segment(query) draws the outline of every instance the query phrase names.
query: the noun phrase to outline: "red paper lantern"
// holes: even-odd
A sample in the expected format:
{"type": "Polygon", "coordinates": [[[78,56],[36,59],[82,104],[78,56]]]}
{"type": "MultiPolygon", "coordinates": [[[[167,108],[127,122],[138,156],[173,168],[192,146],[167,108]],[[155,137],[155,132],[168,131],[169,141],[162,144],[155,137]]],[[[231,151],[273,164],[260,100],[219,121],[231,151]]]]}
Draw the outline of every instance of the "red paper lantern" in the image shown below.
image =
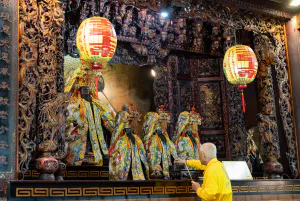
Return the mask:
{"type": "Polygon", "coordinates": [[[244,113],[245,111],[245,105],[243,89],[247,87],[247,84],[251,83],[255,78],[257,73],[258,65],[257,59],[254,52],[253,51],[249,46],[242,45],[238,45],[230,48],[226,51],[223,63],[223,67],[225,75],[228,81],[232,84],[238,85],[241,91],[242,95],[242,107],[244,113]]]}
{"type": "Polygon", "coordinates": [[[93,17],[84,20],[81,24],[78,30],[76,38],[76,44],[79,51],[80,57],[84,62],[91,64],[93,69],[101,69],[113,56],[115,52],[117,44],[117,38],[116,33],[112,24],[106,18],[100,17],[93,17]]]}

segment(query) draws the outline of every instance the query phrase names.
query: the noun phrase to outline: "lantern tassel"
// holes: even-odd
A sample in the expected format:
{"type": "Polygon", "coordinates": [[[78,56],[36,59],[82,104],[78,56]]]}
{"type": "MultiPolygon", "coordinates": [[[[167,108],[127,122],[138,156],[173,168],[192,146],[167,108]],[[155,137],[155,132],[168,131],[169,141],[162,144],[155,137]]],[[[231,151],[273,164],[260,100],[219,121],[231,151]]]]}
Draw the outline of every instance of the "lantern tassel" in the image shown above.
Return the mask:
{"type": "Polygon", "coordinates": [[[96,82],[95,85],[96,90],[95,88],[96,98],[98,98],[98,83],[99,79],[98,81],[98,76],[96,76],[95,81],[96,82]]]}
{"type": "Polygon", "coordinates": [[[244,113],[246,112],[245,105],[245,101],[244,96],[243,89],[241,89],[242,101],[242,109],[244,113]]]}

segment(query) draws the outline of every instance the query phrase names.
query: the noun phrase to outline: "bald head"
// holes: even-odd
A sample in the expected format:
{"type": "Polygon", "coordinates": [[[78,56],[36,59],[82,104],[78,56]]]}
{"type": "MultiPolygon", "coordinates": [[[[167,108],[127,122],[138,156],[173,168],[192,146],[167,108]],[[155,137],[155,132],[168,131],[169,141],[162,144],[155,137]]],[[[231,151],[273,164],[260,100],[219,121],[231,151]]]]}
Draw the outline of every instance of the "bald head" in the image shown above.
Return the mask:
{"type": "Polygon", "coordinates": [[[216,158],[217,151],[216,146],[212,143],[205,143],[201,145],[201,147],[200,152],[201,152],[203,157],[202,158],[201,163],[202,161],[203,160],[208,163],[211,159],[216,158]]]}

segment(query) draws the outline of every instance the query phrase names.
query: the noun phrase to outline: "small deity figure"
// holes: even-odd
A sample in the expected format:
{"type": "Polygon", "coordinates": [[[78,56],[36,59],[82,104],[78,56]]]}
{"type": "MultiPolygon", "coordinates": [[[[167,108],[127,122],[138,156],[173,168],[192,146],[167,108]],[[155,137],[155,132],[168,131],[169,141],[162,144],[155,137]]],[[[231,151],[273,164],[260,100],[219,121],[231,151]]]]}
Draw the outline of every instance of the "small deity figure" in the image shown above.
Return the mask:
{"type": "Polygon", "coordinates": [[[108,4],[105,8],[105,10],[103,16],[104,18],[109,19],[110,19],[111,15],[110,17],[110,13],[111,5],[108,4]]]}
{"type": "Polygon", "coordinates": [[[149,162],[150,169],[152,173],[157,172],[158,166],[162,166],[163,175],[165,179],[170,179],[169,172],[169,166],[172,165],[171,156],[175,159],[178,157],[176,151],[175,145],[173,143],[169,138],[167,131],[168,124],[170,123],[171,117],[170,113],[166,111],[163,104],[158,111],[158,113],[154,112],[150,112],[144,117],[143,132],[143,139],[147,153],[147,157],[149,162]]]}
{"type": "Polygon", "coordinates": [[[130,25],[132,23],[133,13],[133,8],[131,8],[127,10],[126,15],[124,20],[124,24],[130,25]]]}
{"type": "Polygon", "coordinates": [[[220,43],[217,39],[216,41],[213,41],[211,47],[211,55],[219,56],[220,54],[220,43]]]}
{"type": "Polygon", "coordinates": [[[174,42],[175,38],[174,34],[170,33],[169,35],[168,33],[168,38],[169,44],[172,44],[174,42]]]}
{"type": "Polygon", "coordinates": [[[218,56],[222,55],[221,54],[221,51],[220,42],[222,38],[220,34],[220,26],[219,24],[215,24],[212,29],[212,34],[211,38],[212,42],[211,47],[211,55],[218,56]]]}
{"type": "Polygon", "coordinates": [[[162,42],[165,42],[167,39],[168,33],[166,32],[161,32],[161,38],[162,42]]]}
{"type": "Polygon", "coordinates": [[[202,50],[204,49],[203,44],[203,40],[202,36],[203,37],[202,33],[203,27],[203,22],[201,21],[197,21],[193,23],[192,31],[193,35],[193,49],[202,50]]]}
{"type": "Polygon", "coordinates": [[[129,28],[128,24],[123,24],[122,29],[122,35],[124,36],[128,36],[129,34],[129,28]]]}
{"type": "Polygon", "coordinates": [[[142,29],[144,27],[147,16],[147,9],[141,9],[138,13],[138,21],[137,25],[142,29]]]}
{"type": "Polygon", "coordinates": [[[198,133],[198,125],[201,125],[202,117],[195,110],[193,107],[191,112],[183,111],[185,112],[180,113],[176,126],[176,132],[173,140],[175,143],[178,155],[181,159],[192,160],[199,160],[200,154],[200,139],[198,133]]]}
{"type": "Polygon", "coordinates": [[[225,40],[223,48],[224,52],[227,52],[225,51],[234,45],[234,33],[235,35],[234,31],[235,31],[233,28],[229,27],[223,27],[224,31],[223,33],[223,37],[225,40]]]}
{"type": "Polygon", "coordinates": [[[98,90],[95,83],[96,77],[100,76],[101,72],[93,70],[87,65],[82,65],[74,69],[70,63],[70,68],[67,64],[68,57],[65,57],[65,77],[67,77],[66,81],[65,92],[71,92],[72,94],[71,98],[70,98],[68,107],[69,115],[66,122],[66,139],[69,143],[66,159],[67,165],[72,165],[79,166],[85,161],[90,164],[102,166],[103,164],[103,160],[108,154],[107,141],[106,143],[103,127],[111,134],[113,131],[115,114],[111,106],[107,105],[100,101],[97,97],[98,90]]]}
{"type": "Polygon", "coordinates": [[[152,14],[148,13],[146,17],[146,22],[145,23],[147,27],[151,28],[155,28],[155,18],[152,14]]]}
{"type": "Polygon", "coordinates": [[[122,28],[121,35],[127,37],[136,37],[137,28],[136,26],[138,25],[133,24],[133,9],[135,8],[131,7],[126,11],[126,15],[124,15],[125,10],[124,12],[123,8],[124,10],[123,4],[120,11],[122,11],[119,18],[121,18],[121,16],[124,16],[124,19],[122,24],[122,28]]]}
{"type": "Polygon", "coordinates": [[[195,38],[193,41],[193,48],[197,50],[203,51],[204,47],[203,48],[204,43],[203,45],[203,39],[201,38],[195,38]]]}
{"type": "Polygon", "coordinates": [[[251,173],[253,170],[253,168],[257,170],[262,171],[262,167],[263,161],[261,156],[259,152],[259,150],[254,140],[254,134],[260,135],[258,133],[258,128],[256,127],[251,127],[247,132],[247,150],[248,162],[251,164],[250,167],[249,166],[251,173]]]}
{"type": "Polygon", "coordinates": [[[183,45],[183,44],[186,40],[186,24],[185,19],[181,18],[183,19],[177,19],[175,24],[174,27],[174,31],[176,35],[175,43],[178,45],[183,45]]]}
{"type": "Polygon", "coordinates": [[[170,24],[171,23],[170,19],[165,19],[165,18],[161,16],[158,18],[158,22],[159,22],[156,26],[156,31],[157,29],[160,33],[160,38],[162,42],[165,42],[167,38],[168,33],[170,24]]]}
{"type": "Polygon", "coordinates": [[[135,26],[131,26],[129,29],[129,36],[131,37],[135,37],[136,35],[137,28],[135,26]]]}
{"type": "Polygon", "coordinates": [[[156,36],[156,30],[152,29],[149,29],[148,32],[148,38],[150,39],[154,39],[156,36]]]}
{"type": "Polygon", "coordinates": [[[147,160],[146,153],[143,142],[136,133],[135,129],[137,125],[138,121],[140,121],[141,115],[135,108],[132,103],[129,107],[126,105],[123,106],[122,111],[118,112],[115,125],[114,132],[111,139],[111,145],[109,151],[109,176],[111,180],[127,180],[131,179],[136,180],[144,180],[149,178],[149,166],[147,160]]]}

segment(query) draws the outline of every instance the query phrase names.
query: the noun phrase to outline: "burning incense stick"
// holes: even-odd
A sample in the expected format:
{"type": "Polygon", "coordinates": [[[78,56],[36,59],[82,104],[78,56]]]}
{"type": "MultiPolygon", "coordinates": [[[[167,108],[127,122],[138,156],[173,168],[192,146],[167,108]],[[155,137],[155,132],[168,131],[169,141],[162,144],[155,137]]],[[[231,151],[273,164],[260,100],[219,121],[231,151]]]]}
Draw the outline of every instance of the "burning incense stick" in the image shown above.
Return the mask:
{"type": "Polygon", "coordinates": [[[190,177],[193,182],[193,180],[191,176],[190,172],[185,162],[185,166],[188,171],[190,177]]]}

